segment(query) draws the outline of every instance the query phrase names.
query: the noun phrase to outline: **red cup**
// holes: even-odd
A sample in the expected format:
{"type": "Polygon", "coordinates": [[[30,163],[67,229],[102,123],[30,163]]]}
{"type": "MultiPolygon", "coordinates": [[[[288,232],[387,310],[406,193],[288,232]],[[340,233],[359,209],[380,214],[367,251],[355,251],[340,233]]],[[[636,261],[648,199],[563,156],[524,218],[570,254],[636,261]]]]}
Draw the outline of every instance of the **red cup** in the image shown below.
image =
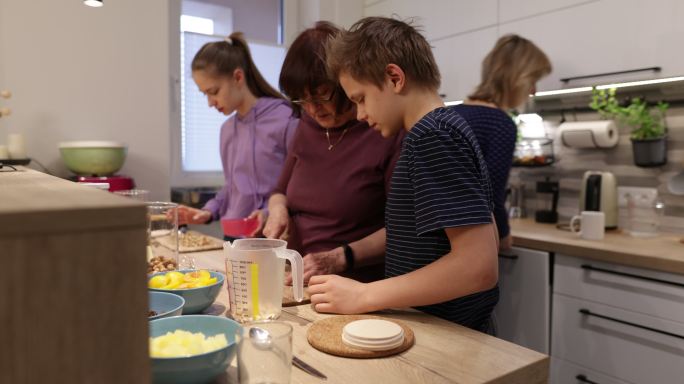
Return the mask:
{"type": "Polygon", "coordinates": [[[253,218],[225,219],[221,220],[222,229],[224,234],[225,235],[233,237],[245,237],[251,235],[258,227],[258,218],[253,218]]]}

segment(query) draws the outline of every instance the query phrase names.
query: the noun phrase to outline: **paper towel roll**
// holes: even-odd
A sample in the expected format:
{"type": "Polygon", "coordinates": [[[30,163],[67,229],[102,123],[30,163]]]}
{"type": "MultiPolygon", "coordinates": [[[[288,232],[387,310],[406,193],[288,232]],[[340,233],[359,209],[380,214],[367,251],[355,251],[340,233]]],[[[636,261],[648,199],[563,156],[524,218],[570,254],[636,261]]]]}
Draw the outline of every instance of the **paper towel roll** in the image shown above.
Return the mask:
{"type": "Polygon", "coordinates": [[[614,147],[618,142],[619,134],[614,122],[611,120],[603,120],[601,121],[567,122],[560,125],[559,129],[561,141],[565,146],[573,148],[607,148],[614,147]]]}

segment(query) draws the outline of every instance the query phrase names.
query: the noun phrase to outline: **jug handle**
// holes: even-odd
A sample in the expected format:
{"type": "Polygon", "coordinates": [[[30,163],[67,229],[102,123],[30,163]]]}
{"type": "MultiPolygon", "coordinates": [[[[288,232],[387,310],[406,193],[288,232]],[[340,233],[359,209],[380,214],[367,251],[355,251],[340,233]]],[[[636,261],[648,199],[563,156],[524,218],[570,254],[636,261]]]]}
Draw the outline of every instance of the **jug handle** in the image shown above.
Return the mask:
{"type": "Polygon", "coordinates": [[[294,298],[297,302],[301,302],[304,298],[303,289],[303,261],[302,257],[299,252],[289,249],[285,249],[277,253],[278,257],[286,259],[290,261],[293,284],[293,288],[294,298]]]}

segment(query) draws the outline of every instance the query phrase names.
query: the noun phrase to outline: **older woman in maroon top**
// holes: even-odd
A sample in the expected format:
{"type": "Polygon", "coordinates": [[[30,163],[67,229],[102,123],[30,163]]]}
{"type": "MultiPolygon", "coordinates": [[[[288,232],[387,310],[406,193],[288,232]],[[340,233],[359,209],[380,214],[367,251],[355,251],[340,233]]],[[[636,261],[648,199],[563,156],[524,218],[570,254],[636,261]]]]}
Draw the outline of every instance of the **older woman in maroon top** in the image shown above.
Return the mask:
{"type": "Polygon", "coordinates": [[[340,30],[332,24],[327,22],[318,22],[315,27],[302,32],[292,44],[285,58],[280,77],[280,87],[293,101],[296,113],[302,113],[300,123],[290,148],[278,185],[269,200],[269,216],[263,231],[265,236],[275,238],[287,236],[290,247],[304,254],[304,277],[306,282],[312,276],[322,274],[343,274],[366,282],[384,277],[383,265],[368,265],[365,260],[384,253],[384,209],[391,175],[400,151],[402,136],[388,141],[378,135],[364,122],[356,120],[356,109],[336,82],[328,78],[325,65],[325,42],[340,30]]]}

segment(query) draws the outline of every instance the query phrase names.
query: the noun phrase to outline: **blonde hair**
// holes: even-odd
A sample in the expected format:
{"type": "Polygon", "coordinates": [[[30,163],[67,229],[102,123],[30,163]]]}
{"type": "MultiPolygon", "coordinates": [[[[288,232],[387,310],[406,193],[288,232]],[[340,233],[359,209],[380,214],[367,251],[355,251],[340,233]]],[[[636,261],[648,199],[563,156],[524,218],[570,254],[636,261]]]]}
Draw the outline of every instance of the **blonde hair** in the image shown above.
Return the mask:
{"type": "Polygon", "coordinates": [[[481,82],[472,94],[468,95],[469,99],[491,102],[504,109],[516,107],[525,101],[532,87],[543,77],[549,74],[552,70],[551,64],[545,53],[529,40],[517,35],[511,34],[501,37],[482,62],[481,82]]]}
{"type": "Polygon", "coordinates": [[[337,79],[342,71],[347,73],[357,80],[369,82],[379,87],[383,84],[385,77],[385,69],[388,64],[395,64],[403,70],[408,80],[412,82],[417,86],[435,90],[439,88],[440,82],[440,74],[429,44],[416,28],[408,23],[399,20],[381,17],[368,17],[358,21],[347,31],[343,31],[331,39],[326,46],[327,65],[329,73],[332,78],[337,79]]]}
{"type": "Polygon", "coordinates": [[[284,97],[269,84],[263,77],[257,68],[253,61],[248,45],[241,32],[234,32],[222,41],[209,42],[202,46],[193,59],[191,66],[192,71],[204,71],[213,76],[232,76],[233,72],[236,68],[241,68],[244,72],[247,86],[252,94],[256,97],[271,97],[284,99],[284,97]]]}

